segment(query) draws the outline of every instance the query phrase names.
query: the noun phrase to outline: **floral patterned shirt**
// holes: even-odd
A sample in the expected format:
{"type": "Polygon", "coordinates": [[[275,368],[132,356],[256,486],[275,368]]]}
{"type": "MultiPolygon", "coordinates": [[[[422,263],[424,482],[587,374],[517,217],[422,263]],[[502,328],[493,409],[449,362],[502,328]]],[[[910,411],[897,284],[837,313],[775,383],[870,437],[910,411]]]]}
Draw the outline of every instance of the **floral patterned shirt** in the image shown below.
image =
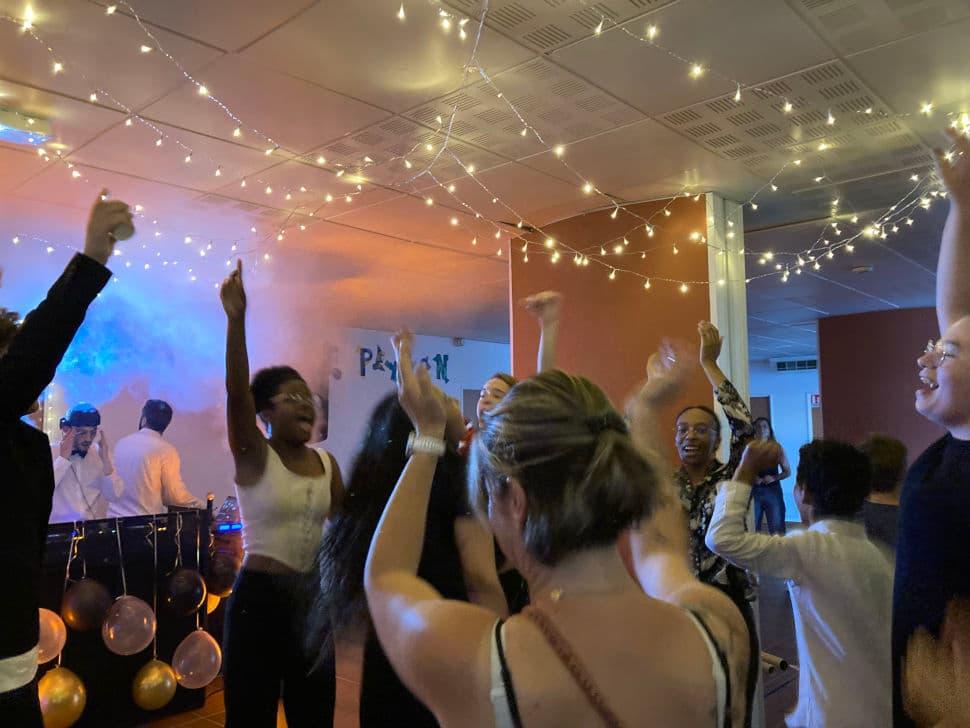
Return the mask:
{"type": "Polygon", "coordinates": [[[690,565],[696,576],[706,582],[721,581],[727,562],[709,550],[705,543],[706,534],[713,515],[718,482],[730,480],[739,462],[745,447],[755,434],[750,411],[731,382],[726,380],[713,393],[723,409],[729,422],[731,434],[729,460],[726,464],[713,459],[704,480],[696,485],[692,483],[685,468],[681,467],[674,475],[683,506],[688,513],[690,536],[690,565]]]}

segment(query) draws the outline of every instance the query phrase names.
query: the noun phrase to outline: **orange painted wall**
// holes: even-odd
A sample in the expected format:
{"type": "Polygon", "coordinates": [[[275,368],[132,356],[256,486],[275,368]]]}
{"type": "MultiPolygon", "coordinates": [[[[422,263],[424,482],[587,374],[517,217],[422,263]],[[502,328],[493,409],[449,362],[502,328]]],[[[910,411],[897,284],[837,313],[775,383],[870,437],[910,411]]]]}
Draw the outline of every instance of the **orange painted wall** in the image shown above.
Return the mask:
{"type": "MultiPolygon", "coordinates": [[[[665,336],[697,341],[696,322],[710,317],[708,286],[694,284],[685,295],[677,285],[653,279],[650,291],[644,291],[643,281],[618,272],[616,280],[609,281],[609,270],[592,263],[587,267],[576,267],[567,253],[555,265],[537,250],[529,254],[529,263],[524,263],[520,242],[513,241],[510,265],[511,299],[511,336],[513,373],[520,377],[535,374],[539,330],[533,317],[521,308],[521,300],[532,293],[552,288],[565,294],[565,304],[560,331],[557,365],[567,371],[589,377],[600,386],[620,409],[633,384],[643,377],[647,358],[665,336]]],[[[703,281],[708,280],[707,247],[690,242],[690,232],[706,233],[706,208],[703,196],[699,201],[684,197],[673,202],[669,219],[661,214],[653,219],[656,224],[655,238],[648,238],[642,228],[628,235],[630,254],[617,257],[610,254],[606,260],[650,276],[703,281]],[[646,259],[641,259],[640,251],[647,251],[646,259]],[[672,254],[674,243],[680,254],[672,254]]],[[[608,210],[575,217],[543,228],[552,236],[578,249],[593,246],[597,254],[601,243],[625,234],[639,221],[621,212],[613,221],[608,210]]],[[[712,403],[712,391],[698,368],[683,403],[712,403]]],[[[649,219],[653,213],[663,208],[665,200],[630,206],[630,211],[649,219]]],[[[669,418],[672,443],[674,407],[669,418]]]]}
{"type": "Polygon", "coordinates": [[[934,308],[919,308],[831,317],[819,320],[819,352],[823,423],[825,437],[857,443],[873,433],[883,433],[896,437],[906,444],[911,462],[928,445],[943,434],[943,430],[920,416],[914,409],[914,393],[918,384],[916,360],[930,338],[935,338],[939,329],[934,308]]]}

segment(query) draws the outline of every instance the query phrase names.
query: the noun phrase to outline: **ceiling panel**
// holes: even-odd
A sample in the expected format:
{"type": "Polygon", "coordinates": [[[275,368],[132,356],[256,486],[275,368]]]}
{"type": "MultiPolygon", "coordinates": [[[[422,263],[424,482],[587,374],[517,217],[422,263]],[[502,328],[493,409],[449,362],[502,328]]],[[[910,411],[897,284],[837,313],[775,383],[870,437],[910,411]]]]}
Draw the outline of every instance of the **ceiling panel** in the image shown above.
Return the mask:
{"type": "Polygon", "coordinates": [[[227,115],[222,108],[200,97],[194,84],[185,82],[175,91],[145,109],[144,114],[159,121],[184,127],[227,140],[234,140],[234,130],[240,126],[242,135],[235,140],[262,149],[272,146],[265,138],[270,136],[276,144],[302,154],[326,142],[388,117],[387,112],[297,78],[271,70],[240,55],[230,55],[219,59],[200,73],[199,80],[232,109],[246,108],[245,124],[239,124],[227,115]]]}
{"type": "MultiPolygon", "coordinates": [[[[647,20],[659,28],[658,47],[640,41],[617,28],[551,54],[553,59],[650,115],[661,114],[736,90],[736,81],[745,87],[829,60],[833,56],[826,46],[787,6],[775,0],[705,0],[701,2],[673,3],[650,15],[647,20]],[[714,70],[693,81],[688,75],[689,65],[678,57],[714,70]]],[[[643,37],[647,23],[637,21],[626,26],[630,33],[643,37]]]]}
{"type": "MultiPolygon", "coordinates": [[[[470,57],[474,37],[473,22],[469,24],[469,38],[462,43],[454,30],[448,34],[438,27],[437,9],[427,3],[408,3],[406,21],[398,21],[393,5],[381,4],[377,11],[361,12],[361,5],[353,0],[340,0],[315,5],[300,16],[299,21],[287,25],[250,47],[245,53],[247,58],[268,68],[309,81],[392,111],[403,111],[452,92],[462,84],[463,69],[470,57]]],[[[481,65],[493,73],[526,60],[533,53],[487,29],[481,39],[478,58],[481,65]]],[[[469,83],[478,78],[469,74],[469,83]]]]}
{"type": "MultiPolygon", "coordinates": [[[[610,28],[636,18],[642,19],[659,9],[678,0],[603,0],[596,2],[569,3],[564,0],[497,0],[490,2],[486,22],[487,26],[541,53],[547,53],[561,47],[595,35],[597,30],[609,32],[610,28]]],[[[480,0],[444,0],[448,6],[476,18],[481,5],[480,0]]]]}
{"type": "MultiPolygon", "coordinates": [[[[139,108],[149,101],[167,92],[183,80],[181,72],[160,52],[141,53],[140,46],[147,41],[138,30],[132,30],[130,19],[106,14],[103,8],[91,2],[59,2],[55,3],[32,3],[35,12],[34,29],[43,42],[39,42],[13,24],[0,21],[0,47],[3,51],[3,74],[8,78],[82,99],[88,99],[91,92],[98,92],[101,103],[115,107],[139,108]],[[52,67],[55,61],[63,64],[63,71],[55,74],[52,67]],[[99,92],[99,88],[113,97],[114,101],[99,92]]],[[[166,49],[191,72],[218,58],[218,52],[176,35],[160,30],[156,34],[166,49]]],[[[0,13],[20,17],[25,4],[19,0],[0,0],[0,13]]]]}
{"type": "MultiPolygon", "coordinates": [[[[275,0],[271,3],[260,0],[211,0],[201,3],[191,0],[167,0],[163,2],[152,2],[148,0],[130,0],[129,4],[143,20],[155,26],[159,26],[228,51],[235,51],[265,35],[287,21],[298,19],[302,10],[313,5],[315,0],[275,0]]],[[[129,20],[129,9],[122,7],[114,14],[117,19],[124,17],[133,26],[126,30],[131,33],[141,32],[133,18],[129,20]]],[[[96,6],[107,4],[90,0],[96,6]]]]}
{"type": "Polygon", "coordinates": [[[964,0],[788,0],[788,4],[800,13],[817,31],[824,38],[843,54],[847,54],[885,44],[970,16],[970,5],[964,0]]]}

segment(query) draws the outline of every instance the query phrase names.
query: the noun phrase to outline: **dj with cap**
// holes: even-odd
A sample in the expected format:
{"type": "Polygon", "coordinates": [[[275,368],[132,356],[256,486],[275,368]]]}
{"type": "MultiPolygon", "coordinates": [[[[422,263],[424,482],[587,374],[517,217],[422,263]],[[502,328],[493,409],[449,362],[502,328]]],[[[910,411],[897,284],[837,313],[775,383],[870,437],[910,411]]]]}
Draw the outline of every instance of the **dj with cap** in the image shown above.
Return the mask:
{"type": "Polygon", "coordinates": [[[62,437],[59,446],[52,449],[55,487],[49,523],[55,523],[90,520],[107,517],[107,503],[119,500],[123,491],[123,482],[115,470],[109,445],[102,429],[100,412],[92,405],[87,403],[79,403],[72,408],[60,422],[62,437]]]}

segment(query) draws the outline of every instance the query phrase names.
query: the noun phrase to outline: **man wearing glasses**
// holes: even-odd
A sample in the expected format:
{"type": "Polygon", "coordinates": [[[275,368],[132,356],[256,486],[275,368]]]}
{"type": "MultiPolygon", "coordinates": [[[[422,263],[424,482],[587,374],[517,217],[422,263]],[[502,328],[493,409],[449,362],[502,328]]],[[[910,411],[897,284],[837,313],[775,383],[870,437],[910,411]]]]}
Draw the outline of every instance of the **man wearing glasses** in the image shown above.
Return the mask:
{"type": "MultiPolygon", "coordinates": [[[[915,407],[922,416],[948,430],[946,435],[928,448],[910,467],[902,492],[894,592],[893,637],[894,681],[894,726],[914,726],[913,717],[918,717],[920,725],[943,725],[945,701],[926,700],[927,694],[917,695],[921,688],[933,682],[944,697],[954,691],[945,689],[942,675],[926,681],[913,671],[919,654],[907,650],[914,635],[939,636],[947,607],[954,599],[970,597],[970,447],[970,140],[950,128],[953,150],[945,155],[938,152],[938,171],[950,194],[950,212],[943,232],[937,275],[937,312],[942,339],[930,343],[917,361],[920,384],[915,396],[915,407]],[[905,681],[902,675],[905,658],[905,681]]],[[[970,689],[964,685],[955,687],[961,692],[970,689]]]]}
{"type": "Polygon", "coordinates": [[[106,517],[107,503],[118,500],[123,493],[123,482],[115,470],[109,446],[100,427],[101,417],[97,409],[90,404],[82,403],[73,407],[61,422],[62,438],[53,462],[55,487],[49,523],[55,523],[91,520],[106,517]]]}

